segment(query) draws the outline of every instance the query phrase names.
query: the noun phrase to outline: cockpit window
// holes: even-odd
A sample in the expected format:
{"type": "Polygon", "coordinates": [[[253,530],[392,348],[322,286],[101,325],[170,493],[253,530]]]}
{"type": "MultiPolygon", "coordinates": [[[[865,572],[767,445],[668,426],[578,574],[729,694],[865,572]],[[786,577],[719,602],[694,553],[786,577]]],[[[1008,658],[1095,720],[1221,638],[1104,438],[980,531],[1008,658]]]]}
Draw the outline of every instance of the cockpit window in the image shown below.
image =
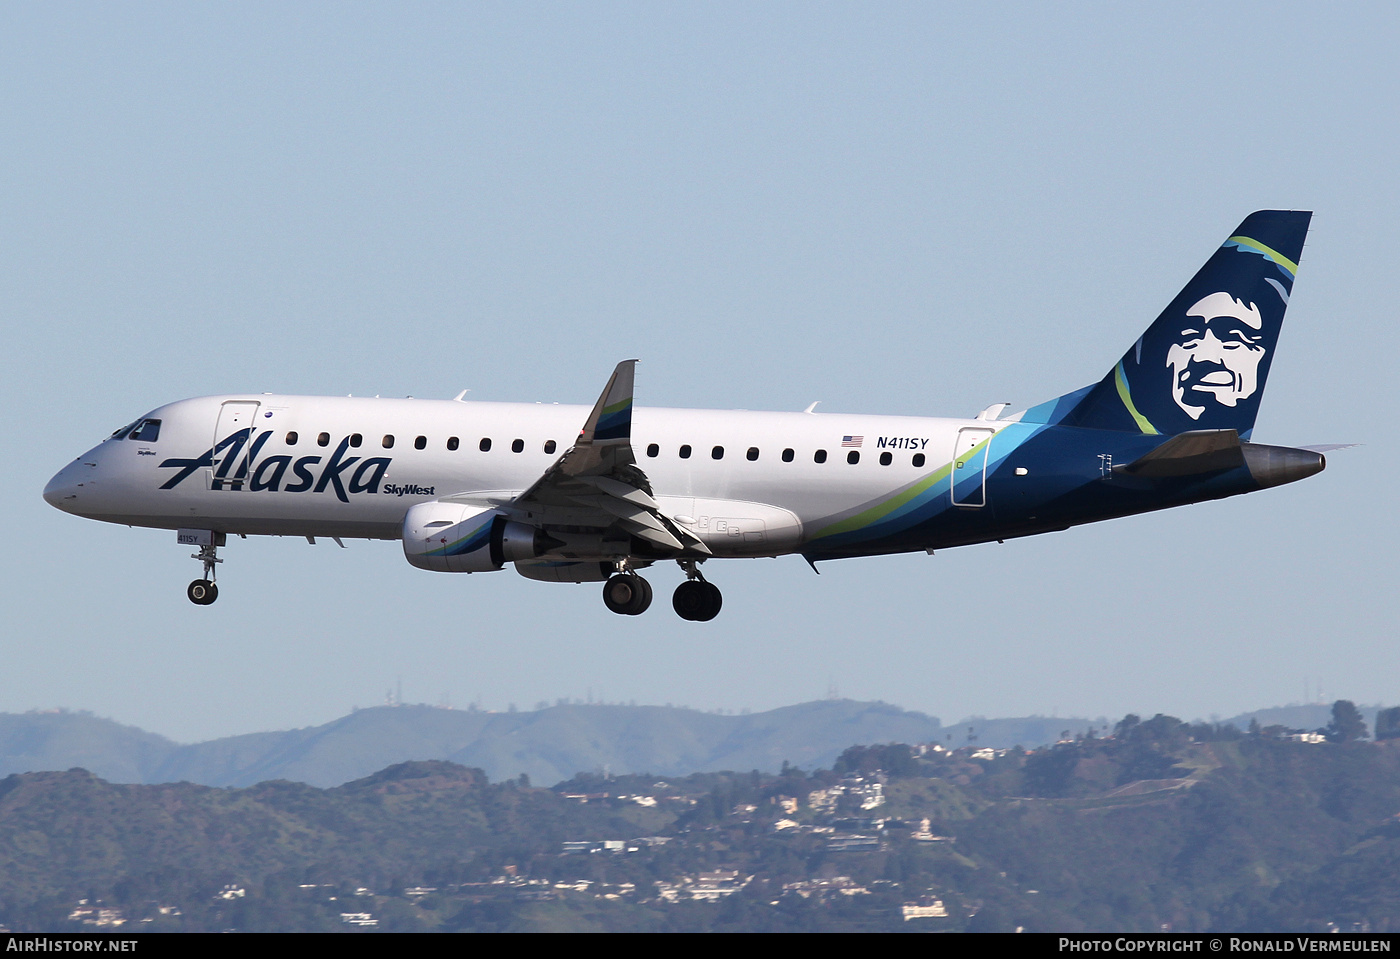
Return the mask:
{"type": "Polygon", "coordinates": [[[142,421],[139,420],[135,422],[127,424],[112,433],[109,439],[125,439],[128,433],[139,425],[142,421]]]}
{"type": "Polygon", "coordinates": [[[161,425],[161,421],[157,419],[145,419],[133,428],[129,435],[130,439],[142,442],[152,443],[157,441],[161,425]]]}

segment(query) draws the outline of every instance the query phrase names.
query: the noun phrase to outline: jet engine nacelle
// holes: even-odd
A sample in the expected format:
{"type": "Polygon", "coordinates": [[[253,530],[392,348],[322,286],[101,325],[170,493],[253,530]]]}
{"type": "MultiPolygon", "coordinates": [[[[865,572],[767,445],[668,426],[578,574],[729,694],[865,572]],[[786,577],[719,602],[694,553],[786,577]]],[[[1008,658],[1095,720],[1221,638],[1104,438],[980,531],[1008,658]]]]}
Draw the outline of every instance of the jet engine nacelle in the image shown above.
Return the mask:
{"type": "Polygon", "coordinates": [[[412,506],[406,515],[402,530],[403,549],[409,564],[422,569],[449,572],[478,572],[500,570],[506,562],[534,559],[557,543],[542,530],[510,520],[498,511],[461,504],[433,501],[412,506]]]}

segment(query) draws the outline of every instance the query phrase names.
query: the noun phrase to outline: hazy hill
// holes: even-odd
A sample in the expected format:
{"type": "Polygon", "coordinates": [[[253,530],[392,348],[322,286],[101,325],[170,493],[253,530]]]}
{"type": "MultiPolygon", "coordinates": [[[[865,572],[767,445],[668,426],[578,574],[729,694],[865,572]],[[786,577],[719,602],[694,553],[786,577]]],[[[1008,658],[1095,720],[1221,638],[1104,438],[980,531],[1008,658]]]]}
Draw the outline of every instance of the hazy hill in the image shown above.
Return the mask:
{"type": "MultiPolygon", "coordinates": [[[[112,783],[156,783],[186,781],[212,786],[241,786],[282,778],[327,788],[354,780],[397,762],[444,759],[484,770],[494,782],[527,774],[534,783],[547,786],[583,772],[644,773],[671,777],[724,769],[777,772],[784,762],[807,769],[829,766],[845,747],[858,743],[898,742],[1034,748],[1110,725],[1107,719],[1031,717],[991,719],[973,716],[946,728],[935,718],[882,703],[825,700],[744,715],[724,715],[674,707],[566,704],[534,711],[497,713],[412,706],[366,708],[320,726],[231,737],[188,745],[82,712],[52,711],[0,715],[0,775],[81,767],[112,783]]],[[[1255,717],[1263,727],[1275,724],[1310,729],[1327,725],[1330,706],[1304,705],[1261,710],[1227,720],[1243,729],[1255,717]]],[[[1374,723],[1375,707],[1362,708],[1367,723],[1374,723]]]]}
{"type": "Polygon", "coordinates": [[[84,768],[111,782],[148,782],[148,774],[180,746],[164,737],[82,712],[54,710],[0,715],[0,775],[21,772],[84,768]]]}
{"type": "Polygon", "coordinates": [[[924,742],[941,740],[938,719],[881,703],[826,700],[745,715],[721,715],[670,707],[590,705],[563,705],[530,712],[492,713],[409,706],[363,709],[321,726],[289,731],[252,734],[187,745],[82,713],[52,712],[0,716],[0,775],[81,767],[110,782],[153,783],[187,781],[213,786],[243,786],[275,778],[328,787],[351,781],[398,762],[440,759],[482,769],[495,781],[525,774],[538,785],[553,784],[583,771],[646,772],[666,777],[720,769],[777,771],[785,761],[804,767],[827,766],[849,745],[860,742],[924,742]]]}
{"type": "Polygon", "coordinates": [[[943,745],[949,748],[971,746],[1004,749],[1019,746],[1030,749],[1083,735],[1091,728],[1100,732],[1112,723],[1104,717],[1094,720],[1078,717],[1050,717],[1038,716],[1007,718],[991,718],[971,716],[944,730],[943,745]]]}
{"type": "MultiPolygon", "coordinates": [[[[1280,725],[1293,729],[1314,730],[1327,726],[1331,719],[1331,704],[1299,704],[1263,709],[1233,717],[1225,721],[1246,730],[1251,720],[1256,720],[1261,727],[1280,725]]],[[[1381,707],[1377,705],[1365,706],[1358,704],[1358,708],[1370,732],[1374,732],[1376,715],[1381,707]]]]}

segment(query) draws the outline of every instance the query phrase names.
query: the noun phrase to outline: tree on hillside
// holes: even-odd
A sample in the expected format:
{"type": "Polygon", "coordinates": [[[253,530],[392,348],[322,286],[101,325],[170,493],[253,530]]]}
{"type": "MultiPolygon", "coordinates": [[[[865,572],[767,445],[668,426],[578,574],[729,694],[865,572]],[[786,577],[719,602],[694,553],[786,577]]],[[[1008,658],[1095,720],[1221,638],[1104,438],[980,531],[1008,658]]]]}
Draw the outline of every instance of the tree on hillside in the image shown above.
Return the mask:
{"type": "Polygon", "coordinates": [[[1393,707],[1379,711],[1376,718],[1375,737],[1378,740],[1396,738],[1400,738],[1400,707],[1393,707]]]}
{"type": "Polygon", "coordinates": [[[908,776],[916,774],[918,766],[910,746],[902,743],[893,743],[887,745],[851,746],[840,755],[833,766],[833,771],[842,774],[854,773],[867,775],[879,769],[896,776],[908,776]]]}
{"type": "Polygon", "coordinates": [[[1190,728],[1178,718],[1159,713],[1148,720],[1142,722],[1136,715],[1130,714],[1120,721],[1115,728],[1115,737],[1129,742],[1153,744],[1169,749],[1179,747],[1189,741],[1191,737],[1190,728]]]}
{"type": "Polygon", "coordinates": [[[1024,766],[1026,788],[1031,795],[1051,797],[1059,797],[1067,794],[1075,769],[1079,762],[1079,748],[1070,744],[1059,744],[1053,747],[1039,749],[1028,757],[1024,766]]]}
{"type": "Polygon", "coordinates": [[[1367,738],[1368,728],[1356,706],[1349,700],[1337,700],[1332,707],[1332,722],[1323,730],[1329,741],[1336,742],[1347,742],[1367,738]]]}

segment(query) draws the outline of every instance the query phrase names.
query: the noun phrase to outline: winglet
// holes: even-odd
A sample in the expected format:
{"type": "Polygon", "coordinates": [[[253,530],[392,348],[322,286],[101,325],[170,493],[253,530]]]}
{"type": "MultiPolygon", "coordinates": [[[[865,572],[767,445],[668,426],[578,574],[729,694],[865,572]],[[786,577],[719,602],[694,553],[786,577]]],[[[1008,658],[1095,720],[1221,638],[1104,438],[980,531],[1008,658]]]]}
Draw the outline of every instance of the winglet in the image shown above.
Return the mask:
{"type": "Polygon", "coordinates": [[[634,379],[636,358],[619,362],[578,437],[577,446],[591,446],[630,445],[634,379]]]}

